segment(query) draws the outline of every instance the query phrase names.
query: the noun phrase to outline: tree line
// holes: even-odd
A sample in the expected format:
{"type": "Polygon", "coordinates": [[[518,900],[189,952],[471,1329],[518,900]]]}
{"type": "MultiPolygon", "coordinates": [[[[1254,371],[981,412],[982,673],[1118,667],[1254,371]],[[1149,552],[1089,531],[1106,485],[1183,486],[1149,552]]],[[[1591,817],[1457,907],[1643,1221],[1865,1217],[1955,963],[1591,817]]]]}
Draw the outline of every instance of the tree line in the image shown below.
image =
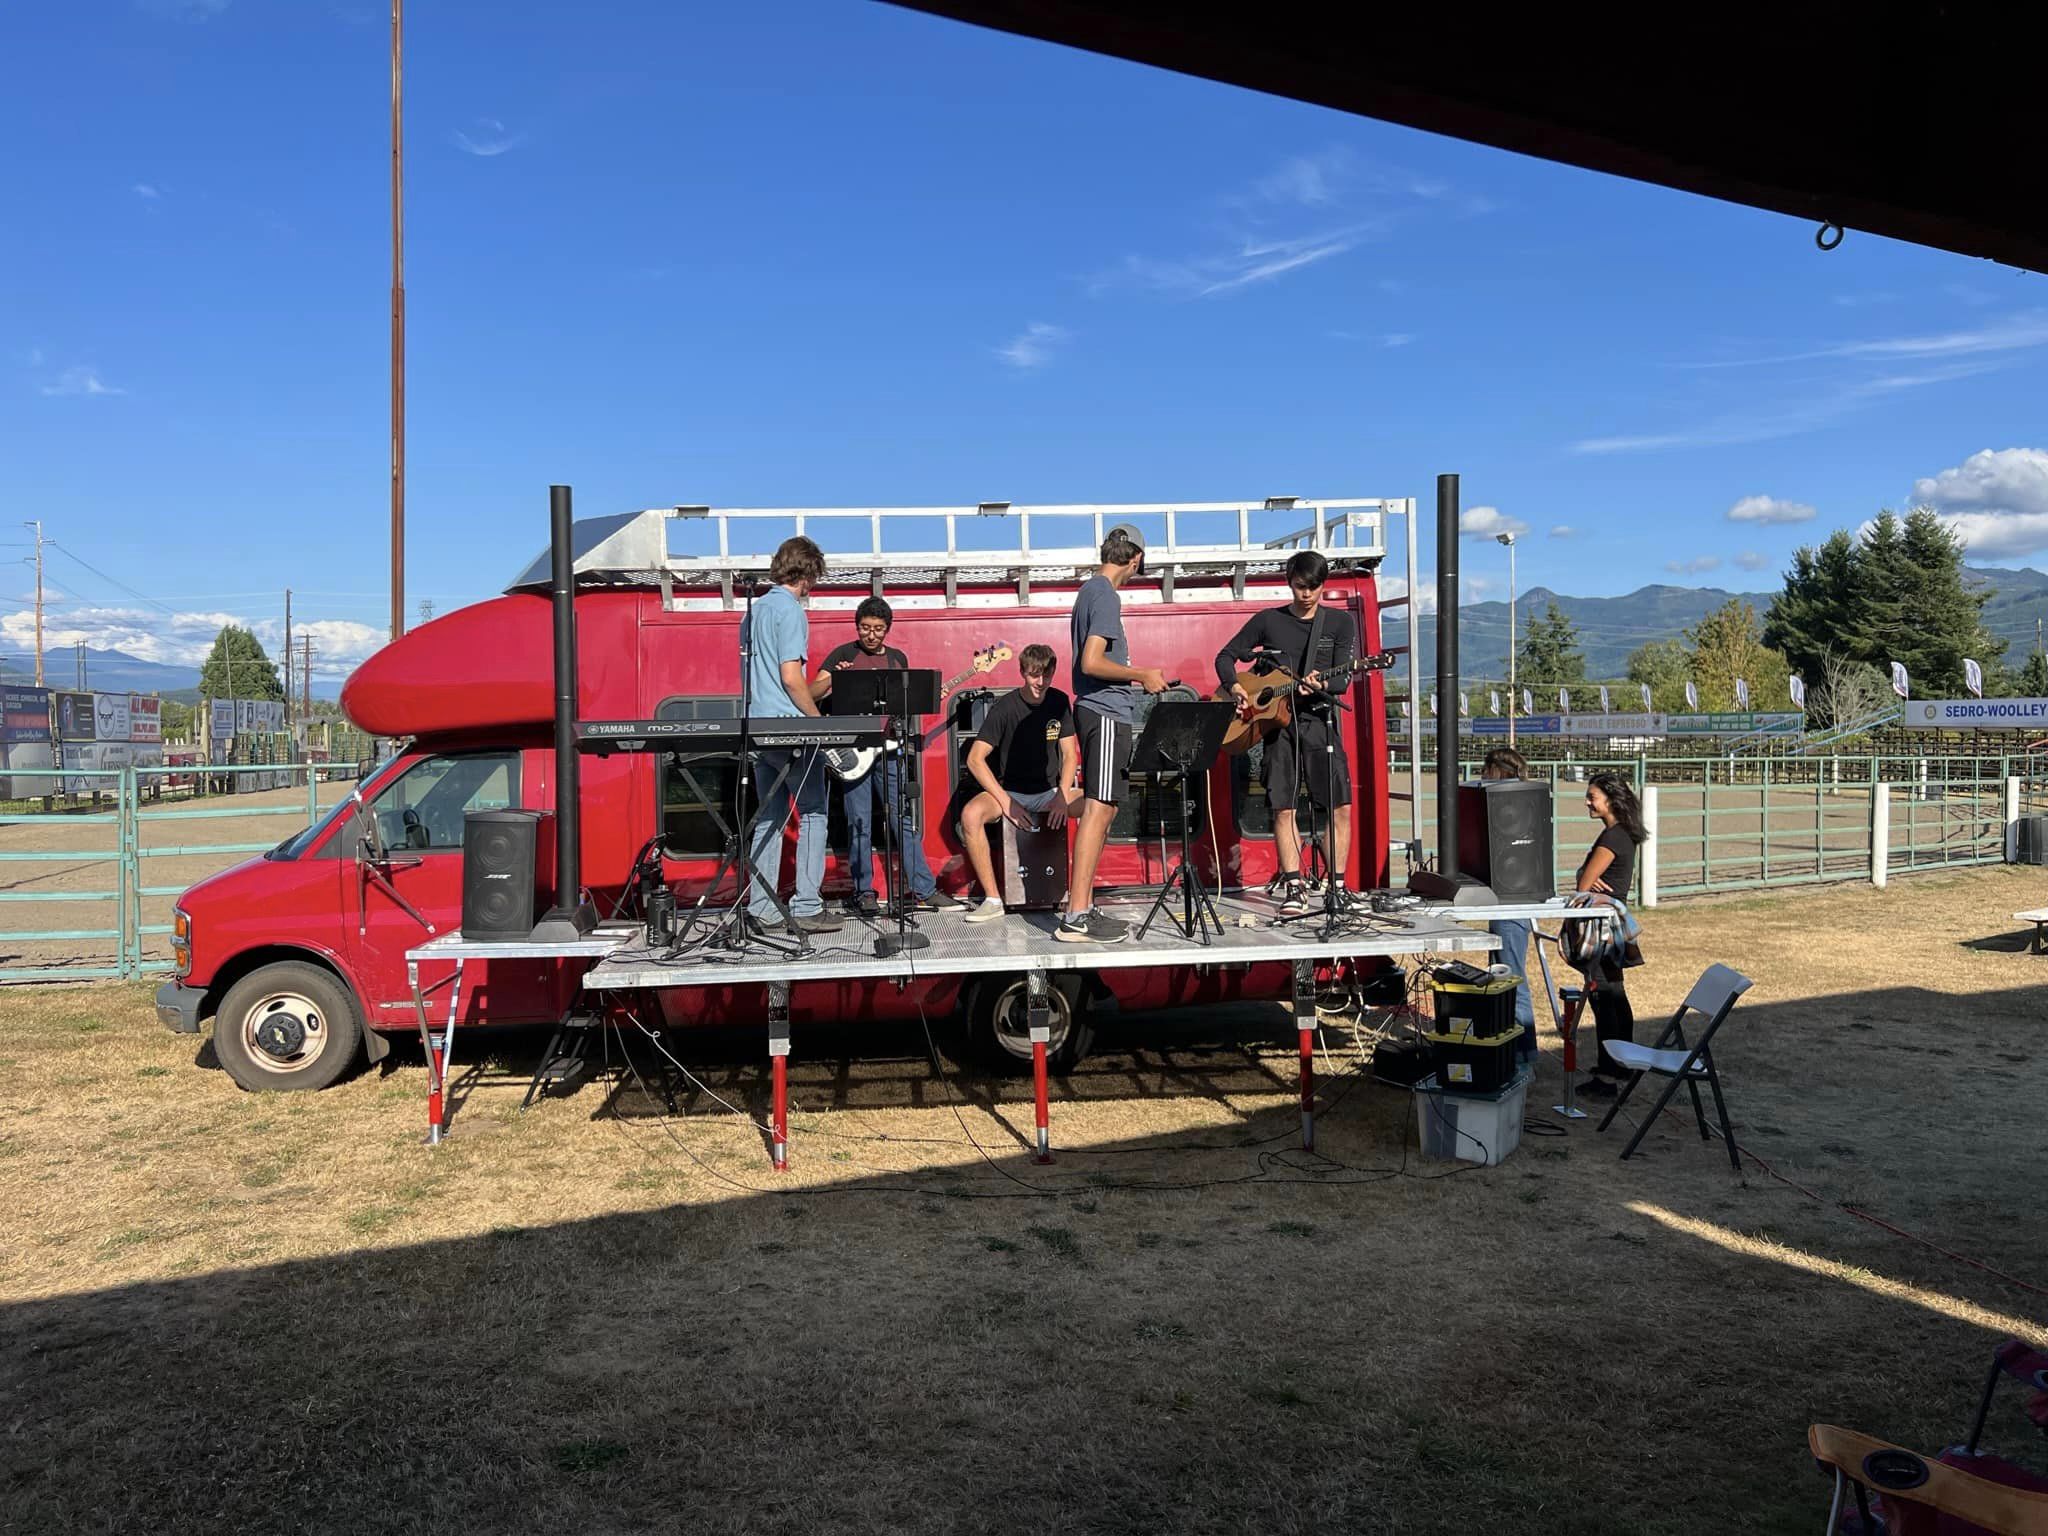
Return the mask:
{"type": "MultiPolygon", "coordinates": [[[[2004,663],[2005,642],[1985,629],[1981,612],[1993,593],[1966,585],[1962,541],[1930,510],[1921,507],[1901,517],[1886,509],[1858,535],[1839,529],[1818,546],[1798,549],[1780,591],[1760,616],[1753,605],[1736,597],[1675,638],[1649,641],[1628,656],[1627,680],[1650,686],[1653,709],[1676,712],[1687,708],[1686,683],[1694,684],[1701,710],[1737,710],[1736,681],[1746,681],[1752,709],[1792,709],[1788,682],[1795,674],[1804,681],[1807,713],[1820,725],[1863,719],[1893,699],[1889,664],[1903,663],[1917,697],[1960,697],[1966,695],[1965,658],[1981,664],[1985,696],[2048,696],[2048,658],[2037,652],[2016,669],[2004,663]]],[[[1588,682],[1577,630],[1553,601],[1530,619],[1517,652],[1517,682],[1534,689],[1588,682]]]]}

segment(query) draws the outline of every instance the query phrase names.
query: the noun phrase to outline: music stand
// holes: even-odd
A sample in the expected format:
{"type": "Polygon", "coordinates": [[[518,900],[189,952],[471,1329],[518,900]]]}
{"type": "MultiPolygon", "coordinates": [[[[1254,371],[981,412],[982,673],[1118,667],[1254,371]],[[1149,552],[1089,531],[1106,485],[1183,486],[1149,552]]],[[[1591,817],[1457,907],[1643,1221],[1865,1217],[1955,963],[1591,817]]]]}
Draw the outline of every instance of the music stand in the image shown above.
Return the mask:
{"type": "Polygon", "coordinates": [[[1144,775],[1156,789],[1170,782],[1180,796],[1180,855],[1136,933],[1141,939],[1166,909],[1169,898],[1176,888],[1181,892],[1182,912],[1175,921],[1183,936],[1209,946],[1211,924],[1219,937],[1225,930],[1190,854],[1190,825],[1194,819],[1193,781],[1219,757],[1225,733],[1236,712],[1232,703],[1217,701],[1177,701],[1156,703],[1133,750],[1128,777],[1133,781],[1144,775]]]}
{"type": "Polygon", "coordinates": [[[896,933],[876,936],[875,955],[885,959],[907,950],[930,947],[930,939],[911,925],[906,888],[907,880],[902,841],[909,827],[911,773],[922,743],[918,717],[939,710],[940,674],[934,669],[879,667],[849,667],[835,673],[829,698],[832,714],[883,716],[889,738],[871,772],[883,774],[883,795],[871,797],[871,806],[880,803],[887,811],[887,827],[884,859],[890,899],[885,916],[895,921],[896,933]]]}

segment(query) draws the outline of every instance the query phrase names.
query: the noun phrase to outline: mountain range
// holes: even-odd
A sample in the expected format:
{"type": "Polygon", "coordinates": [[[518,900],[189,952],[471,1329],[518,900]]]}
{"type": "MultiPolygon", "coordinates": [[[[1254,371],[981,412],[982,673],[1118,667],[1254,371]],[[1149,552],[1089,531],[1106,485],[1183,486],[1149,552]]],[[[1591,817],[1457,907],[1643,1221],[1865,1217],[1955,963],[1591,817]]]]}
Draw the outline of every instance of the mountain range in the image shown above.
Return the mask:
{"type": "MultiPolygon", "coordinates": [[[[86,648],[85,653],[85,686],[89,691],[151,693],[185,702],[197,700],[200,672],[198,666],[160,663],[139,658],[117,649],[86,648]]],[[[45,653],[45,685],[55,689],[78,689],[78,651],[74,648],[52,648],[45,653]]],[[[0,681],[12,684],[34,683],[33,664],[25,659],[11,656],[0,660],[0,681]]],[[[315,677],[312,690],[316,699],[332,700],[338,697],[340,681],[315,677]]]]}
{"type": "MultiPolygon", "coordinates": [[[[1517,622],[1524,622],[1553,602],[1576,626],[1589,678],[1624,678],[1629,654],[1648,641],[1675,637],[1733,598],[1752,604],[1761,619],[1777,592],[1735,592],[1713,587],[1683,587],[1655,584],[1618,597],[1572,597],[1538,585],[1516,596],[1517,622]]],[[[2004,660],[2016,666],[2036,644],[2036,620],[2048,619],[2048,575],[2028,568],[2004,569],[1966,567],[1966,577],[1994,593],[1983,611],[1987,630],[2008,642],[2004,660]]],[[[1510,610],[1504,601],[1465,604],[1461,610],[1460,647],[1461,672],[1476,679],[1505,677],[1510,610]]],[[[1424,674],[1434,673],[1434,620],[1423,617],[1419,665],[1424,674]]],[[[1383,638],[1397,644],[1399,635],[1388,631],[1383,638]]]]}

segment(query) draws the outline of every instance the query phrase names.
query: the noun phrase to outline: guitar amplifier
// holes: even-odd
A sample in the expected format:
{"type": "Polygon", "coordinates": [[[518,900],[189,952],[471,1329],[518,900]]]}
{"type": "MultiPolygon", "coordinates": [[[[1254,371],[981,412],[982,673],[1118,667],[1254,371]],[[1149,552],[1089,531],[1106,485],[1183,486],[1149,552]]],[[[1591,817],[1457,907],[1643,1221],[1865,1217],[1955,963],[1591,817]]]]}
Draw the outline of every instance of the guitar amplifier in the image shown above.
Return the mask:
{"type": "Polygon", "coordinates": [[[1002,837],[998,853],[1005,908],[1029,910],[1064,908],[1069,880],[1069,850],[1067,826],[1054,829],[1041,826],[1035,831],[1021,830],[1006,818],[1001,820],[1002,837]]]}

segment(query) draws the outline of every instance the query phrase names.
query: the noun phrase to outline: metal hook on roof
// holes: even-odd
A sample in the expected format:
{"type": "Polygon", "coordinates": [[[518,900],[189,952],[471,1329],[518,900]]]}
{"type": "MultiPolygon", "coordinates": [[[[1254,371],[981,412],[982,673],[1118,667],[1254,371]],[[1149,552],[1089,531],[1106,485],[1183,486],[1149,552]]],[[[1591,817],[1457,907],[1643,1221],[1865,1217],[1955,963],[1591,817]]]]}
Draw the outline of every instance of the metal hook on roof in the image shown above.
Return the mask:
{"type": "Polygon", "coordinates": [[[1845,237],[1845,230],[1840,224],[1832,222],[1823,222],[1815,233],[1815,243],[1821,251],[1831,251],[1839,247],[1845,237]]]}

